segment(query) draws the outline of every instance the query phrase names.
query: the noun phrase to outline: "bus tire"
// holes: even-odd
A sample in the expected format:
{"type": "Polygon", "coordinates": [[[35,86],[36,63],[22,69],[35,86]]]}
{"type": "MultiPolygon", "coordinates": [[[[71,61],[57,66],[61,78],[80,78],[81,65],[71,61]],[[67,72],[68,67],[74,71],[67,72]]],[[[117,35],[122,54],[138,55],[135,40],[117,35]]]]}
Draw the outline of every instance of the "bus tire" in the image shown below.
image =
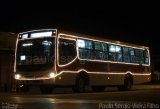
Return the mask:
{"type": "Polygon", "coordinates": [[[40,88],[42,94],[51,94],[53,90],[53,86],[49,85],[41,85],[40,88]]]}
{"type": "Polygon", "coordinates": [[[105,86],[92,86],[92,90],[95,92],[103,92],[105,90],[105,86]]]}
{"type": "Polygon", "coordinates": [[[131,90],[133,83],[133,79],[131,75],[126,75],[124,79],[124,85],[120,86],[118,86],[118,89],[121,91],[127,91],[131,90]]]}
{"type": "Polygon", "coordinates": [[[85,92],[86,82],[85,76],[83,75],[78,75],[78,77],[76,79],[75,87],[74,85],[73,88],[72,88],[74,92],[79,92],[80,93],[85,92]]]}

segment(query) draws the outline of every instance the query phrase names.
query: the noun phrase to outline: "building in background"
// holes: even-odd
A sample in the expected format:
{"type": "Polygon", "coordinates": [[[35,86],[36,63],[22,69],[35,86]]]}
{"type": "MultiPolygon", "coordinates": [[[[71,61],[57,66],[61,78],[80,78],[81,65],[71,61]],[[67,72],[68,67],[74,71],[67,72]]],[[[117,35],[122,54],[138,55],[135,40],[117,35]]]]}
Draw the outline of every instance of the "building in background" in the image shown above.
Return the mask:
{"type": "Polygon", "coordinates": [[[10,90],[14,81],[13,78],[13,72],[14,56],[15,44],[16,42],[17,34],[9,32],[0,32],[0,91],[6,91],[10,90]]]}

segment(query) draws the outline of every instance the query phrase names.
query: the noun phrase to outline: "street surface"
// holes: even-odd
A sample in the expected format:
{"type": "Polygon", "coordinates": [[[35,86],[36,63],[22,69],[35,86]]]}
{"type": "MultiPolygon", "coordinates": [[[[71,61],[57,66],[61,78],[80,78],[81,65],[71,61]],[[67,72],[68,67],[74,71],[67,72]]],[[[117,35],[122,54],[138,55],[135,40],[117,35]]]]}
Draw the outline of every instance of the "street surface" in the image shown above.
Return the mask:
{"type": "Polygon", "coordinates": [[[96,93],[89,90],[84,93],[74,93],[69,89],[55,89],[52,94],[41,94],[39,90],[37,89],[32,90],[29,92],[25,93],[21,92],[19,93],[11,92],[7,93],[3,92],[0,93],[0,98],[1,108],[4,109],[111,109],[115,108],[124,109],[131,109],[129,108],[136,109],[159,109],[160,107],[160,85],[138,85],[133,87],[131,91],[119,91],[118,92],[116,88],[106,88],[105,92],[100,92],[96,93]]]}

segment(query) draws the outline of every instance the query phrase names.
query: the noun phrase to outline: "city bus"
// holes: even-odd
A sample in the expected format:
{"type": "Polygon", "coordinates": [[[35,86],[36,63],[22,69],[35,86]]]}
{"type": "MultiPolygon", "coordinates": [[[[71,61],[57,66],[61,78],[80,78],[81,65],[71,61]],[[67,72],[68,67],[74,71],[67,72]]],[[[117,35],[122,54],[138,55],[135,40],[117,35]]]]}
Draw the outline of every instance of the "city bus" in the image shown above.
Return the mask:
{"type": "Polygon", "coordinates": [[[137,45],[114,40],[113,40],[92,36],[76,33],[69,32],[56,29],[38,29],[40,30],[35,30],[19,33],[16,43],[15,57],[14,70],[14,75],[17,86],[25,86],[36,85],[40,86],[40,90],[44,93],[51,93],[54,88],[59,87],[70,87],[76,92],[84,92],[87,86],[91,87],[93,91],[104,91],[106,86],[116,86],[120,90],[130,90],[133,84],[138,84],[145,83],[151,81],[150,55],[149,47],[137,45]]]}

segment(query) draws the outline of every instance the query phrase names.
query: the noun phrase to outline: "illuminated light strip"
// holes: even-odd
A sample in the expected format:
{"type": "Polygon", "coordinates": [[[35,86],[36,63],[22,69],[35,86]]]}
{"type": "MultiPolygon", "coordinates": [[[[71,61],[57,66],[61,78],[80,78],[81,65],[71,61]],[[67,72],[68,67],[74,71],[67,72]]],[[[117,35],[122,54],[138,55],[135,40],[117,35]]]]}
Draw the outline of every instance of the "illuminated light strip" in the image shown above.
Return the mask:
{"type": "MultiPolygon", "coordinates": [[[[107,61],[99,60],[85,59],[81,59],[79,56],[79,50],[78,52],[78,59],[81,60],[85,60],[89,61],[98,62],[111,63],[123,64],[134,65],[141,65],[137,63],[131,63],[121,62],[107,61]]],[[[150,66],[150,64],[141,64],[144,66],[150,66]]]]}
{"type": "Polygon", "coordinates": [[[57,29],[39,29],[37,30],[33,30],[20,33],[19,34],[19,35],[31,32],[35,32],[46,31],[54,31],[55,30],[57,34],[57,29]]]}
{"type": "MultiPolygon", "coordinates": [[[[109,61],[97,60],[85,59],[81,59],[79,55],[79,52],[78,43],[76,40],[77,48],[77,56],[79,60],[86,60],[96,62],[103,62],[114,63],[123,64],[136,65],[141,65],[137,63],[132,63],[118,62],[109,61]]],[[[80,37],[72,35],[65,34],[61,33],[59,33],[59,37],[62,36],[67,36],[77,38],[86,39],[95,41],[99,42],[103,42],[106,43],[106,42],[92,39],[80,37]]],[[[135,47],[124,45],[123,46],[133,48],[145,50],[146,49],[135,47]]],[[[141,64],[145,66],[150,66],[150,61],[149,64],[141,64]]],[[[122,47],[122,45],[121,44],[111,43],[112,44],[117,45],[121,45],[122,47]]],[[[148,47],[145,47],[147,50],[149,52],[148,47]]],[[[107,42],[107,44],[109,43],[111,42],[107,42]]],[[[147,55],[151,56],[149,54],[147,55]]],[[[72,63],[71,61],[70,65],[72,63]]],[[[69,39],[70,39],[70,38],[69,37],[69,39]]],[[[149,60],[150,60],[150,59],[149,58],[149,60]]]]}
{"type": "Polygon", "coordinates": [[[43,37],[31,38],[22,39],[18,39],[21,41],[22,40],[26,40],[35,39],[39,39],[48,38],[57,37],[55,36],[47,36],[43,37]]]}
{"type": "Polygon", "coordinates": [[[17,80],[41,80],[48,79],[52,79],[54,78],[47,77],[44,77],[40,78],[22,78],[17,80]]]}
{"type": "Polygon", "coordinates": [[[129,71],[128,71],[124,73],[116,73],[102,72],[90,72],[84,69],[81,69],[77,71],[62,71],[55,76],[56,78],[58,75],[62,75],[61,74],[66,72],[71,73],[78,73],[82,71],[86,72],[86,73],[99,74],[107,74],[105,75],[110,74],[115,74],[124,75],[130,73],[128,74],[135,75],[151,75],[151,73],[143,73],[139,74],[137,73],[133,73],[129,71]]]}
{"type": "Polygon", "coordinates": [[[133,75],[151,75],[151,73],[143,73],[139,74],[137,73],[133,73],[129,71],[125,72],[128,73],[129,73],[133,75]]]}
{"type": "Polygon", "coordinates": [[[138,75],[151,75],[151,73],[137,73],[128,72],[124,73],[106,73],[109,74],[120,74],[125,75],[125,74],[138,75]]]}
{"type": "MultiPolygon", "coordinates": [[[[85,39],[94,41],[101,42],[108,44],[111,44],[123,46],[133,48],[145,50],[144,48],[147,48],[148,50],[148,47],[144,47],[143,45],[143,48],[140,48],[136,47],[123,44],[121,44],[110,42],[97,40],[89,38],[81,37],[73,35],[63,34],[65,33],[59,33],[59,35],[61,35],[66,36],[64,35],[72,37],[77,38],[85,39]]],[[[106,38],[106,40],[107,40],[107,39],[106,38]]],[[[137,46],[138,46],[138,45],[137,44],[137,46]]]]}
{"type": "MultiPolygon", "coordinates": [[[[74,74],[81,72],[81,71],[85,71],[86,73],[95,74],[99,74],[112,75],[116,75],[114,74],[118,75],[116,74],[121,75],[125,75],[129,73],[129,74],[134,75],[140,75],[138,76],[142,75],[146,76],[149,75],[147,76],[151,75],[151,73],[147,73],[143,74],[144,73],[139,74],[137,73],[133,73],[129,71],[128,71],[125,73],[115,73],[101,72],[89,72],[84,69],[81,69],[77,71],[62,71],[59,73],[54,76],[56,77],[53,77],[55,78],[63,73],[76,73],[74,74]]],[[[49,79],[54,79],[52,78],[48,77],[44,77],[40,78],[22,78],[18,80],[36,80],[49,79]]]]}
{"type": "Polygon", "coordinates": [[[47,77],[37,78],[22,78],[17,80],[38,80],[49,79],[53,79],[60,75],[64,73],[76,73],[74,74],[81,72],[81,71],[85,71],[86,73],[95,74],[101,74],[105,75],[103,74],[108,75],[118,75],[116,74],[121,75],[125,75],[129,73],[129,74],[133,75],[137,75],[142,76],[142,75],[145,76],[149,75],[148,76],[152,74],[150,73],[148,73],[142,74],[143,73],[139,74],[130,72],[129,71],[125,73],[115,73],[101,72],[89,72],[84,69],[81,69],[77,71],[61,71],[60,73],[56,74],[54,78],[47,77]]]}
{"type": "Polygon", "coordinates": [[[61,39],[73,40],[76,41],[76,39],[63,37],[58,37],[61,39]]]}
{"type": "Polygon", "coordinates": [[[119,62],[109,61],[97,60],[86,59],[82,59],[79,57],[77,58],[80,60],[84,60],[88,61],[99,62],[110,63],[123,64],[127,64],[136,65],[140,65],[136,63],[131,63],[119,62]]]}
{"type": "Polygon", "coordinates": [[[147,49],[148,53],[148,58],[149,64],[150,66],[150,54],[149,49],[147,49]]]}
{"type": "Polygon", "coordinates": [[[16,68],[17,60],[17,48],[19,35],[18,36],[16,42],[15,54],[14,67],[14,74],[16,72],[16,68]]]}
{"type": "Polygon", "coordinates": [[[76,51],[76,56],[73,60],[66,64],[62,65],[59,64],[59,39],[63,39],[74,40],[76,43],[76,39],[66,38],[60,36],[62,35],[58,35],[57,42],[57,62],[59,67],[63,67],[69,65],[74,62],[77,58],[77,53],[76,51]]]}
{"type": "Polygon", "coordinates": [[[142,64],[142,66],[151,66],[148,64],[142,64]]]}
{"type": "Polygon", "coordinates": [[[57,59],[56,61],[57,55],[56,51],[57,53],[56,47],[57,49],[57,32],[56,32],[55,45],[55,57],[54,61],[55,61],[54,65],[55,69],[54,67],[55,71],[55,74],[57,74],[57,65],[56,63],[57,59]]]}
{"type": "MultiPolygon", "coordinates": [[[[46,31],[50,31],[54,32],[55,31],[56,32],[56,36],[51,35],[53,36],[46,36],[49,37],[56,37],[57,35],[57,29],[38,29],[40,30],[35,30],[23,32],[18,34],[18,38],[23,34],[26,34],[30,32],[37,32],[46,31]]],[[[35,39],[38,39],[36,38],[29,38],[25,39],[18,39],[20,40],[35,39]]],[[[43,38],[45,37],[40,37],[43,38]]]]}

